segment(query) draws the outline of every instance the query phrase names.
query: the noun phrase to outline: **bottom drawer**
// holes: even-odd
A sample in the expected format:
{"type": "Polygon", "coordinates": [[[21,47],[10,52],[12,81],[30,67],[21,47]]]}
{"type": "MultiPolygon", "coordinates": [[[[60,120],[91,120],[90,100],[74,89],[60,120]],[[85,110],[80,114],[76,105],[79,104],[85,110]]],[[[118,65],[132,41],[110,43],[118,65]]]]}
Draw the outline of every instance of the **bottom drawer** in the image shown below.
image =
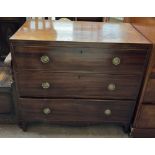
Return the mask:
{"type": "Polygon", "coordinates": [[[127,123],[129,122],[133,112],[133,108],[136,102],[132,101],[126,101],[102,100],[98,100],[76,99],[27,99],[21,98],[19,99],[20,107],[20,113],[22,120],[33,122],[31,121],[43,121],[47,122],[58,121],[71,121],[69,122],[76,121],[98,122],[114,122],[127,123]]]}
{"type": "Polygon", "coordinates": [[[137,124],[137,127],[140,128],[155,128],[155,105],[142,105],[142,107],[139,117],[137,124]]]}

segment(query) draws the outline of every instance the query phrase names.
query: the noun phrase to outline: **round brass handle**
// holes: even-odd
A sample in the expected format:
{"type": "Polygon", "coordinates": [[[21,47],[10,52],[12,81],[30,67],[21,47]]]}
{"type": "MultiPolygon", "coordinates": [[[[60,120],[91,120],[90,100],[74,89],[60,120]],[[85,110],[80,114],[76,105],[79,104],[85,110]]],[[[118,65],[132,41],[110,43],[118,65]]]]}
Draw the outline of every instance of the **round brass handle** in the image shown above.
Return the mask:
{"type": "Polygon", "coordinates": [[[116,90],[116,85],[112,83],[111,82],[108,86],[108,90],[111,91],[112,91],[116,90]]]}
{"type": "Polygon", "coordinates": [[[43,113],[47,115],[51,113],[51,109],[49,108],[44,108],[43,111],[43,113]]]}
{"type": "Polygon", "coordinates": [[[118,57],[114,57],[112,60],[112,64],[116,66],[120,64],[121,62],[120,58],[118,57]]]}
{"type": "Polygon", "coordinates": [[[46,82],[43,82],[42,85],[43,90],[44,89],[48,89],[50,87],[50,83],[46,82]]]}
{"type": "Polygon", "coordinates": [[[47,55],[43,55],[43,57],[42,55],[40,59],[42,63],[48,63],[50,59],[49,58],[47,55]]]}
{"type": "Polygon", "coordinates": [[[112,114],[112,111],[110,109],[106,109],[104,112],[104,114],[108,116],[112,114]]]}

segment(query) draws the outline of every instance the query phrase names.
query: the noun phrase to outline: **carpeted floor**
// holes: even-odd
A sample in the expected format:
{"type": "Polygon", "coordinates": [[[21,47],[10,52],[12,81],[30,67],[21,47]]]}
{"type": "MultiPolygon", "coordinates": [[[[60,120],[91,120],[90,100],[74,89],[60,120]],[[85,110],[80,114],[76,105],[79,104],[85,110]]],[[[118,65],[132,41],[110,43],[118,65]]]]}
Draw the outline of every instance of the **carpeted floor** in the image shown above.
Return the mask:
{"type": "Polygon", "coordinates": [[[128,136],[128,135],[124,133],[122,128],[118,126],[105,126],[107,125],[102,126],[98,126],[80,127],[75,127],[63,126],[37,125],[29,126],[28,130],[27,132],[23,132],[18,126],[14,125],[0,125],[0,138],[53,138],[51,137],[56,138],[104,138],[102,137],[109,138],[127,138],[128,136]]]}

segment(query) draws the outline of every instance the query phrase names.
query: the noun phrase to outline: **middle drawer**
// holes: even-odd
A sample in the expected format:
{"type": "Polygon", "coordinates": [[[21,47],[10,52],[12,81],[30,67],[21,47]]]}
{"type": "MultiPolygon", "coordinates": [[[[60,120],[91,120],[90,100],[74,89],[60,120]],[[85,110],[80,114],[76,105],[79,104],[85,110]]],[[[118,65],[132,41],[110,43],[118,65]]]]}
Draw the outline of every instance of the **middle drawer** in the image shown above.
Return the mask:
{"type": "Polygon", "coordinates": [[[116,99],[136,99],[138,94],[141,81],[141,77],[140,76],[132,75],[111,75],[103,74],[81,73],[57,73],[42,71],[21,71],[20,73],[16,73],[17,83],[18,88],[19,92],[19,95],[23,97],[54,97],[52,98],[60,97],[65,98],[69,97],[76,98],[93,98],[116,99]]]}

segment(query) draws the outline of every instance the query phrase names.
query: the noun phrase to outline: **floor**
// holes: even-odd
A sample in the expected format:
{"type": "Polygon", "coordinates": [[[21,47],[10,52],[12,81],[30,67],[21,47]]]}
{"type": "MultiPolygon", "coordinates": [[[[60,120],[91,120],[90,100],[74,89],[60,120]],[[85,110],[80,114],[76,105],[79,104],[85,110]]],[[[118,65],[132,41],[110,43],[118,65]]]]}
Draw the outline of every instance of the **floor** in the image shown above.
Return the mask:
{"type": "Polygon", "coordinates": [[[0,125],[0,138],[127,138],[128,136],[123,130],[120,126],[103,125],[97,126],[81,127],[77,127],[59,126],[41,125],[40,125],[36,124],[38,125],[29,126],[28,130],[27,132],[23,132],[18,126],[14,125],[0,125]]]}

